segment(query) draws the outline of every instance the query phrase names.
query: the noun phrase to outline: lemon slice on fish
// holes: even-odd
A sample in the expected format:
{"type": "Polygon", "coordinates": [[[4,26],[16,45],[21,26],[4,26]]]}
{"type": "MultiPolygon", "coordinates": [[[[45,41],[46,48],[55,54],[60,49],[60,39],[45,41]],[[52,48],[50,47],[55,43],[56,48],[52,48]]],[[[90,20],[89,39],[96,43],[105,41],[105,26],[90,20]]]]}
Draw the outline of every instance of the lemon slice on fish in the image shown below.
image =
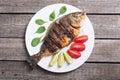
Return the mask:
{"type": "Polygon", "coordinates": [[[72,63],[72,58],[67,54],[69,53],[64,53],[64,57],[67,63],[70,64],[72,63]]]}
{"type": "Polygon", "coordinates": [[[51,66],[51,67],[55,65],[57,63],[58,55],[59,54],[56,54],[52,56],[49,66],[51,66]]]}
{"type": "Polygon", "coordinates": [[[63,53],[61,53],[60,55],[59,53],[58,60],[58,66],[61,67],[64,65],[64,61],[65,62],[63,53]]]}

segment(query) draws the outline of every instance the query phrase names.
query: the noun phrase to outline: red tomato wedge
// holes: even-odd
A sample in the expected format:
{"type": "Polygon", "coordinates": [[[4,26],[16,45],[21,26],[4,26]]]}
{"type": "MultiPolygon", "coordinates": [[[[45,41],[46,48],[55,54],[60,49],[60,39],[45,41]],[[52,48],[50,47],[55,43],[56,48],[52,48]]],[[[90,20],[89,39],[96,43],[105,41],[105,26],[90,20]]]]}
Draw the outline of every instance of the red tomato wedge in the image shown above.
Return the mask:
{"type": "Polygon", "coordinates": [[[87,41],[88,40],[88,36],[87,35],[84,35],[80,36],[74,39],[74,42],[79,43],[83,43],[87,41]]]}
{"type": "Polygon", "coordinates": [[[85,50],[85,45],[82,43],[73,43],[70,48],[70,49],[78,51],[82,51],[85,50]]]}
{"type": "Polygon", "coordinates": [[[68,52],[68,53],[71,57],[76,59],[80,57],[81,55],[81,53],[77,51],[69,49],[67,52],[68,52]]]}

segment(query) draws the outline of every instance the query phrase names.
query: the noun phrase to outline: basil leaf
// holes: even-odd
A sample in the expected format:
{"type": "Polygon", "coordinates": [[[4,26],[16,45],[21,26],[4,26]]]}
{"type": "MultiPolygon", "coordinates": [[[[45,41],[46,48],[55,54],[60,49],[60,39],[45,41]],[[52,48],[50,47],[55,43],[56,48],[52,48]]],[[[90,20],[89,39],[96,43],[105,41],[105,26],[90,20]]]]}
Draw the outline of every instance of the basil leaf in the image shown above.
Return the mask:
{"type": "Polygon", "coordinates": [[[40,39],[42,39],[37,37],[33,39],[31,43],[31,44],[34,48],[36,46],[40,43],[40,39]]]}
{"type": "Polygon", "coordinates": [[[52,21],[55,19],[55,11],[53,11],[49,16],[49,20],[52,21]]]}
{"type": "Polygon", "coordinates": [[[67,10],[66,6],[62,6],[59,11],[59,15],[64,14],[67,10]]]}
{"type": "Polygon", "coordinates": [[[42,24],[47,23],[43,20],[41,19],[37,19],[36,18],[35,23],[39,25],[44,25],[42,24]]]}
{"type": "Polygon", "coordinates": [[[36,33],[42,33],[46,30],[45,27],[46,26],[41,26],[37,29],[36,33]]]}

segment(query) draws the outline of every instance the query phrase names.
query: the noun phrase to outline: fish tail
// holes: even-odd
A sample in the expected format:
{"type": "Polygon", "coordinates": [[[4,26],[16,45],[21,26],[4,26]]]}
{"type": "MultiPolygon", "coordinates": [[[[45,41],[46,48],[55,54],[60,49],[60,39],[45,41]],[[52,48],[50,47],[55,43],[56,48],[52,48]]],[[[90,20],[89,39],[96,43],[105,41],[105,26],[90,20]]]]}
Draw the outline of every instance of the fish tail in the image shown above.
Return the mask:
{"type": "Polygon", "coordinates": [[[32,69],[34,69],[34,67],[36,67],[38,62],[40,61],[42,57],[38,54],[36,54],[34,55],[29,57],[29,59],[27,61],[32,69]]]}

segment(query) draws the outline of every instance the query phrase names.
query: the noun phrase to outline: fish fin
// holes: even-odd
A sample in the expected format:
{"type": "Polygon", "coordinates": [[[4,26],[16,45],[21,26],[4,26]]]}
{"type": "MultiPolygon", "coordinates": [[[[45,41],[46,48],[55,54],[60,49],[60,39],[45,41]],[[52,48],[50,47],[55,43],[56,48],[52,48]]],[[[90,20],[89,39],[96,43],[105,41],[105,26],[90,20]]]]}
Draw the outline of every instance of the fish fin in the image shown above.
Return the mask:
{"type": "Polygon", "coordinates": [[[86,15],[86,12],[84,8],[83,7],[82,14],[82,15],[86,15]]]}
{"type": "Polygon", "coordinates": [[[82,12],[86,12],[84,7],[82,10],[82,12]]]}

